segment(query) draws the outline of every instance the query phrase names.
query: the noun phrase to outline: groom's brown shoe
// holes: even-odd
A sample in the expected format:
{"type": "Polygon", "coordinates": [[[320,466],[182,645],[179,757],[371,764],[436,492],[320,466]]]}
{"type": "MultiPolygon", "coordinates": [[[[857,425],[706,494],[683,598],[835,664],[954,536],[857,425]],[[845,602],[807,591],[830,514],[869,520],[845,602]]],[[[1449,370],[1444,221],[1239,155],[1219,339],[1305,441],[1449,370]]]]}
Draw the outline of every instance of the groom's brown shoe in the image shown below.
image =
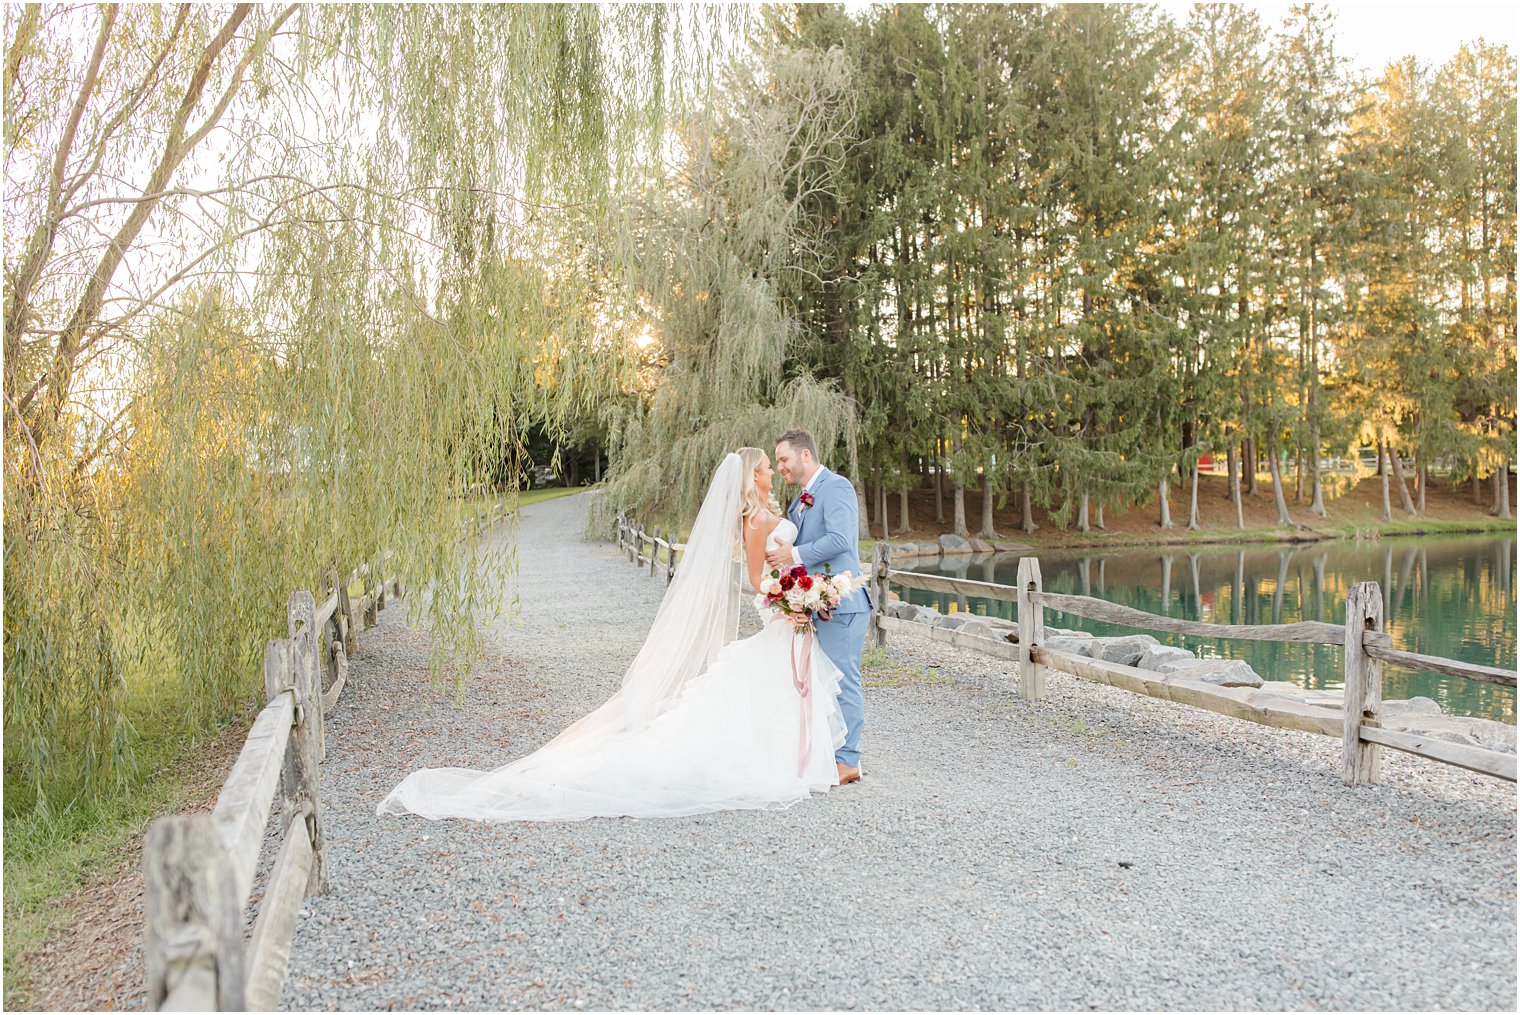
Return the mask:
{"type": "Polygon", "coordinates": [[[857,782],[860,780],[861,774],[859,767],[851,766],[841,762],[836,762],[836,766],[838,771],[839,783],[841,785],[857,782]]]}

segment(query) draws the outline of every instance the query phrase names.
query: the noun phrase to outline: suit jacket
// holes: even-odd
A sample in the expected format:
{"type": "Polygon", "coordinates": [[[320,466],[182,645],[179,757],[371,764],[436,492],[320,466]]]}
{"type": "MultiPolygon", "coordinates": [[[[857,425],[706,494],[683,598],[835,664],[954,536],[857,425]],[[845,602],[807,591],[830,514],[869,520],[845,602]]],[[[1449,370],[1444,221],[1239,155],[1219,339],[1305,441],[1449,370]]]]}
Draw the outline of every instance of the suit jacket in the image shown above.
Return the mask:
{"type": "MultiPolygon", "coordinates": [[[[857,577],[865,573],[859,558],[858,541],[859,512],[856,492],[850,480],[821,467],[820,473],[811,490],[814,503],[804,509],[798,494],[788,509],[787,516],[799,528],[795,547],[809,573],[821,571],[826,564],[834,575],[847,571],[857,577]]],[[[871,605],[866,589],[860,589],[841,602],[835,614],[870,611],[871,605]]]]}

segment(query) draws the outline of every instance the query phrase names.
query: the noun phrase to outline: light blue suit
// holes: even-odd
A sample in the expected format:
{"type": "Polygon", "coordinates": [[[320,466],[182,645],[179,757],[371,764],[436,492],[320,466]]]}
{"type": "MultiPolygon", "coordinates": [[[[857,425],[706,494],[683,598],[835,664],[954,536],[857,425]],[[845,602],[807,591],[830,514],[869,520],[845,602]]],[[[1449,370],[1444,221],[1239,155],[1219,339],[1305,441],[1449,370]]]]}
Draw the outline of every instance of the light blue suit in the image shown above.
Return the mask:
{"type": "MultiPolygon", "coordinates": [[[[856,576],[864,574],[858,551],[858,504],[855,489],[849,480],[821,467],[811,491],[814,503],[804,509],[798,496],[788,508],[787,517],[799,528],[795,548],[809,573],[821,571],[826,563],[834,575],[847,571],[856,576]]],[[[846,725],[846,742],[836,753],[836,761],[858,767],[860,754],[859,745],[864,723],[864,704],[861,683],[861,657],[870,621],[871,603],[866,589],[860,589],[842,602],[829,621],[817,624],[819,645],[842,674],[838,700],[846,725]]]]}

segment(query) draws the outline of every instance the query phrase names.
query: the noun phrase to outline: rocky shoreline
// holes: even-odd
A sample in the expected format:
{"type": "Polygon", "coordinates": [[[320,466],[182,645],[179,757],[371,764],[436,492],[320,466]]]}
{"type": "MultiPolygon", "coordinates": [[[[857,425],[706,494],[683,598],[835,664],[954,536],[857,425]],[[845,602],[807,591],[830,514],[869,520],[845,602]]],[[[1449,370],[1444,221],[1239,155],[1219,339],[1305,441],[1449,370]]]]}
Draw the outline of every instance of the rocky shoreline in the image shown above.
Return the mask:
{"type": "MultiPolygon", "coordinates": [[[[1185,648],[1164,645],[1148,634],[1101,637],[1083,631],[1046,627],[1044,647],[1067,654],[1147,670],[1168,681],[1197,681],[1223,688],[1244,688],[1255,692],[1248,697],[1253,704],[1289,705],[1294,711],[1338,719],[1343,709],[1343,693],[1338,689],[1310,690],[1288,681],[1266,681],[1245,660],[1202,658],[1185,648]]],[[[1427,697],[1384,700],[1382,722],[1388,728],[1509,754],[1516,754],[1516,727],[1496,720],[1443,714],[1438,703],[1427,697]]],[[[963,613],[941,614],[938,610],[893,598],[884,609],[888,616],[991,641],[1018,644],[1018,625],[1002,618],[963,613]]]]}

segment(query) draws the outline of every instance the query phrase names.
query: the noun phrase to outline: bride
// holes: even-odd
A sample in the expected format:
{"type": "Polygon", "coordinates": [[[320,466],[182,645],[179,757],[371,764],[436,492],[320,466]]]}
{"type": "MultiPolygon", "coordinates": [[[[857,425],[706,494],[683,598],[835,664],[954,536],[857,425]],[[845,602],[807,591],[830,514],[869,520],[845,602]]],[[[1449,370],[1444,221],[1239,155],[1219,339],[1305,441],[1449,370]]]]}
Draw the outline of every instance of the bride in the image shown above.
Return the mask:
{"type": "MultiPolygon", "coordinates": [[[[797,639],[798,649],[811,642],[811,688],[794,686],[793,627],[777,614],[755,635],[737,642],[738,599],[734,591],[739,566],[746,568],[750,589],[758,588],[765,569],[765,552],[796,540],[797,526],[783,517],[771,493],[773,470],[764,450],[744,448],[727,455],[716,469],[677,570],[644,643],[614,696],[535,752],[497,770],[425,769],[412,773],[379,804],[376,812],[486,821],[582,819],[599,816],[670,817],[722,810],[784,808],[839,783],[833,752],[844,742],[845,724],[837,702],[839,671],[812,639],[797,639]]],[[[796,672],[808,672],[799,658],[796,672]]]]}

